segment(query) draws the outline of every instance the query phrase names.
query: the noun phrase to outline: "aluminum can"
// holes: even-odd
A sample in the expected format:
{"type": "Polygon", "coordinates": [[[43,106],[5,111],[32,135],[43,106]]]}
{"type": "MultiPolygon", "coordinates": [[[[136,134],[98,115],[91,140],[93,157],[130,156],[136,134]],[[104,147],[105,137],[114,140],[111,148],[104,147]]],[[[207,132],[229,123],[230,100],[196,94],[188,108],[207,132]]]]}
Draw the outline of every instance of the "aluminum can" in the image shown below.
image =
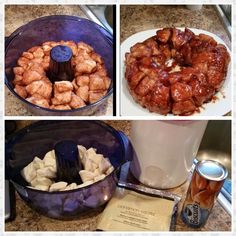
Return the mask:
{"type": "Polygon", "coordinates": [[[198,228],[205,224],[214,205],[214,203],[224,183],[224,181],[228,175],[228,171],[223,165],[218,162],[210,160],[205,160],[203,161],[199,161],[196,166],[192,176],[191,182],[188,189],[185,201],[184,202],[181,214],[182,219],[184,223],[191,227],[198,228]]]}

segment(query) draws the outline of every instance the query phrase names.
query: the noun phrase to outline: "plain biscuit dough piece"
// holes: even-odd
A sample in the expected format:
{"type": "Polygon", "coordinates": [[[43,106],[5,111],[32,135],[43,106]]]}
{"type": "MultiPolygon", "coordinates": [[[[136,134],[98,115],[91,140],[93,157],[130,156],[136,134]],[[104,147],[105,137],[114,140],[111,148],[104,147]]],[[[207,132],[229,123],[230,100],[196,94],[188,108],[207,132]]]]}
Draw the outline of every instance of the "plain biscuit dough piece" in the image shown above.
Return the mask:
{"type": "Polygon", "coordinates": [[[44,161],[41,159],[37,157],[35,157],[33,161],[34,167],[36,169],[40,169],[44,167],[44,161]]]}
{"type": "Polygon", "coordinates": [[[106,175],[108,175],[114,171],[114,167],[112,166],[111,165],[107,171],[106,170],[106,175]]]}
{"type": "Polygon", "coordinates": [[[83,182],[83,183],[89,181],[93,180],[95,176],[94,173],[91,172],[86,170],[81,170],[79,173],[81,178],[83,182]]]}
{"type": "Polygon", "coordinates": [[[47,166],[51,166],[55,168],[56,170],[56,161],[55,154],[54,150],[52,150],[47,153],[46,154],[43,160],[44,161],[44,165],[47,166]]]}
{"type": "Polygon", "coordinates": [[[37,176],[40,176],[48,178],[55,178],[56,176],[56,172],[55,172],[53,167],[49,166],[50,167],[45,167],[37,170],[37,176]]]}
{"type": "Polygon", "coordinates": [[[84,166],[85,162],[85,161],[87,157],[87,150],[84,146],[80,145],[76,146],[78,147],[79,154],[81,161],[84,166]]]}
{"type": "Polygon", "coordinates": [[[77,188],[77,184],[76,183],[72,183],[68,185],[64,190],[72,190],[77,188]]]}
{"type": "Polygon", "coordinates": [[[35,187],[35,186],[40,185],[49,186],[53,183],[52,182],[49,178],[38,176],[36,178],[31,181],[31,185],[35,187]]]}
{"type": "Polygon", "coordinates": [[[95,152],[95,154],[91,153],[89,155],[88,153],[88,158],[98,165],[100,164],[98,163],[100,163],[103,158],[104,160],[104,156],[100,154],[96,154],[95,152]]]}
{"type": "Polygon", "coordinates": [[[104,160],[103,158],[99,164],[99,169],[101,173],[105,173],[111,166],[111,165],[110,161],[106,158],[104,158],[104,160]]]}
{"type": "Polygon", "coordinates": [[[88,158],[91,156],[96,155],[96,149],[94,148],[89,148],[87,151],[88,158]]]}
{"type": "Polygon", "coordinates": [[[99,181],[105,178],[107,176],[105,174],[101,174],[103,175],[96,176],[94,179],[95,182],[99,181]]]}
{"type": "Polygon", "coordinates": [[[49,187],[50,186],[38,185],[36,186],[35,187],[35,188],[43,191],[48,191],[49,187]]]}
{"type": "Polygon", "coordinates": [[[84,169],[91,172],[94,172],[96,168],[97,170],[98,166],[98,165],[91,160],[87,158],[85,161],[84,165],[84,169]]]}
{"type": "Polygon", "coordinates": [[[95,177],[98,176],[102,174],[99,169],[98,167],[97,169],[95,169],[93,173],[94,173],[95,177]]]}
{"type": "Polygon", "coordinates": [[[28,183],[30,183],[36,176],[36,170],[35,170],[33,162],[30,163],[25,167],[24,168],[21,172],[21,174],[28,183]]]}
{"type": "Polygon", "coordinates": [[[55,191],[59,191],[63,189],[65,189],[68,184],[69,183],[65,182],[61,181],[62,182],[57,182],[51,185],[49,189],[50,192],[55,191]]]}
{"type": "Polygon", "coordinates": [[[81,188],[92,184],[93,183],[95,182],[93,181],[87,181],[82,184],[76,186],[78,187],[75,188],[81,188]]]}
{"type": "Polygon", "coordinates": [[[37,185],[34,187],[30,186],[26,186],[33,189],[35,189],[44,191],[48,191],[49,187],[50,186],[41,185],[37,185]]]}

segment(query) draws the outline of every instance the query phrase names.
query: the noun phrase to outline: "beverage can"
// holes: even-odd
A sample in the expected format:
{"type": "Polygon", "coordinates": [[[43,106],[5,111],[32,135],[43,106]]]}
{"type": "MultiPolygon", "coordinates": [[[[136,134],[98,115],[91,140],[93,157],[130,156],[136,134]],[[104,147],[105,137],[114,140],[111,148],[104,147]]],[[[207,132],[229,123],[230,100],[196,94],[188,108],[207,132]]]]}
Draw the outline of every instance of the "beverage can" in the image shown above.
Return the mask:
{"type": "Polygon", "coordinates": [[[214,203],[223,185],[224,181],[227,177],[228,173],[227,169],[220,163],[212,160],[206,160],[202,161],[199,161],[196,166],[192,176],[191,182],[189,186],[184,204],[182,209],[181,216],[184,223],[191,227],[198,228],[205,224],[214,205],[214,203]]]}

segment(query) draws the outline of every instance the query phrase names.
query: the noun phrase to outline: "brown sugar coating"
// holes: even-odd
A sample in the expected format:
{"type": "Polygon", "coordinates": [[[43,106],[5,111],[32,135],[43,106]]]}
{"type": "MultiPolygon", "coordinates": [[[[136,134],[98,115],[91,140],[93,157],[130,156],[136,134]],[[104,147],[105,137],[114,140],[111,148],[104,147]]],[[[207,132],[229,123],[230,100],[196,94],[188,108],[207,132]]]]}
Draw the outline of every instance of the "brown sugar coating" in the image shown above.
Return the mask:
{"type": "Polygon", "coordinates": [[[192,31],[186,28],[184,31],[174,28],[164,28],[156,32],[156,35],[148,39],[141,43],[138,43],[131,47],[130,52],[125,54],[125,64],[126,66],[125,77],[127,81],[129,90],[134,100],[142,106],[150,111],[165,115],[169,113],[176,115],[190,115],[199,109],[202,104],[211,101],[214,95],[222,86],[227,74],[228,65],[230,61],[230,56],[225,46],[216,42],[212,37],[204,34],[195,35],[192,31]]]}
{"type": "Polygon", "coordinates": [[[97,54],[91,46],[83,42],[76,43],[72,41],[67,41],[55,42],[51,41],[49,42],[45,42],[40,46],[31,47],[27,52],[23,52],[17,62],[17,66],[12,69],[15,75],[13,82],[15,92],[20,96],[30,102],[41,107],[59,110],[67,110],[76,109],[98,101],[104,96],[105,96],[110,86],[111,79],[108,77],[104,62],[101,56],[97,54]],[[50,52],[52,48],[59,45],[62,45],[70,47],[73,53],[72,62],[72,66],[75,73],[75,76],[72,82],[66,81],[59,81],[52,84],[47,75],[47,71],[49,70],[50,56],[50,52]]]}

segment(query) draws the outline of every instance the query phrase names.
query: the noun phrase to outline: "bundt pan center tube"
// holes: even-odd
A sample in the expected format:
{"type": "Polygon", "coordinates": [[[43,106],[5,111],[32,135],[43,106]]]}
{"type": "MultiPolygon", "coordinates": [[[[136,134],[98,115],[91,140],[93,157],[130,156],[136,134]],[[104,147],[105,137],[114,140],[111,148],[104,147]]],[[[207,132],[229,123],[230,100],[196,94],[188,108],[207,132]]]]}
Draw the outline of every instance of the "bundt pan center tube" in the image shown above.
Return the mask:
{"type": "Polygon", "coordinates": [[[73,69],[71,64],[72,62],[71,61],[73,54],[72,55],[72,50],[67,46],[66,46],[59,45],[52,48],[50,53],[50,57],[49,72],[48,71],[50,81],[53,83],[56,81],[68,81],[72,82],[74,75],[73,69]]]}

